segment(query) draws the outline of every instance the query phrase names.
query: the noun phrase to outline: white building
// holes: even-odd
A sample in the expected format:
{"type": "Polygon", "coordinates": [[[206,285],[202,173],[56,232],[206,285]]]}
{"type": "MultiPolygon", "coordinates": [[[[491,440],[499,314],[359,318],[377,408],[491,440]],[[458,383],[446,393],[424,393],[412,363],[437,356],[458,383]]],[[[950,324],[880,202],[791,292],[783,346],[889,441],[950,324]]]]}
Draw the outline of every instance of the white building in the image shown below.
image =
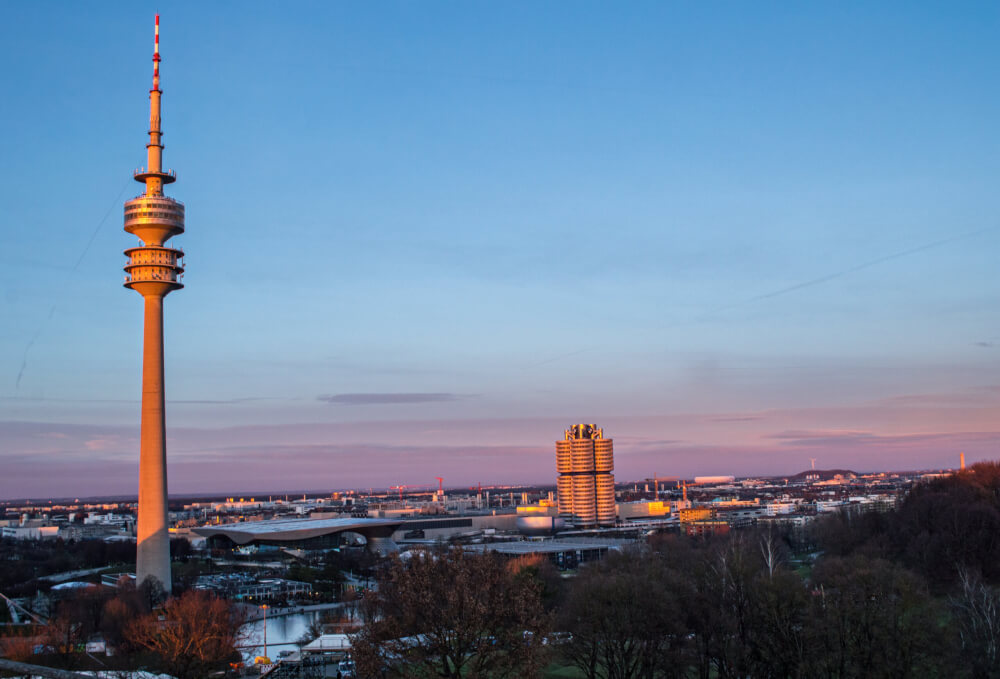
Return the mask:
{"type": "Polygon", "coordinates": [[[5,538],[10,538],[20,540],[28,540],[51,539],[58,537],[59,530],[59,526],[5,526],[0,529],[0,535],[5,538]]]}

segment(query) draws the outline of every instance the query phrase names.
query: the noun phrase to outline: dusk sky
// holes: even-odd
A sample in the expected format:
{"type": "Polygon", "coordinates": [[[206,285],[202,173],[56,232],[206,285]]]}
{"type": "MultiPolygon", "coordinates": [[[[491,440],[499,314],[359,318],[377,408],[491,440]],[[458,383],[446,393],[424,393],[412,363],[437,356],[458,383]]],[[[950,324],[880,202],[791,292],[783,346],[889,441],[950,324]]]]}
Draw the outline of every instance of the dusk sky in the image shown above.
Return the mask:
{"type": "MultiPolygon", "coordinates": [[[[179,177],[165,192],[187,205],[187,232],[170,243],[187,251],[185,286],[165,300],[168,453],[171,493],[319,490],[404,484],[555,483],[554,442],[572,422],[597,422],[615,442],[616,480],[695,474],[793,474],[809,467],[869,470],[941,468],[1000,456],[1000,6],[996,3],[753,3],[173,2],[160,4],[165,162],[179,177]]],[[[122,230],[122,202],[143,191],[130,175],[145,162],[154,6],[148,3],[6,2],[0,13],[0,499],[136,493],[143,299],[123,287],[124,250],[137,242],[122,230]]]]}

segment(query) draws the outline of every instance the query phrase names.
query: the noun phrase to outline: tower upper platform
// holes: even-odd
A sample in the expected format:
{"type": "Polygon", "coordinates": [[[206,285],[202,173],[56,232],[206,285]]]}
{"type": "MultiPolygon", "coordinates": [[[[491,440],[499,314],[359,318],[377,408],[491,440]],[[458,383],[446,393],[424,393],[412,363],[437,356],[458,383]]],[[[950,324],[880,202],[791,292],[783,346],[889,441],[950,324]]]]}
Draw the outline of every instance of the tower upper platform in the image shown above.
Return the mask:
{"type": "MultiPolygon", "coordinates": [[[[159,171],[155,172],[151,171],[146,168],[139,168],[134,171],[134,179],[139,182],[146,184],[150,178],[158,178],[162,184],[169,184],[176,181],[176,172],[173,170],[159,171]]],[[[160,148],[163,148],[161,144],[160,148]]]]}
{"type": "Polygon", "coordinates": [[[149,139],[147,145],[147,167],[134,171],[134,178],[145,185],[146,192],[124,203],[124,230],[142,240],[142,245],[124,250],[130,261],[125,267],[126,276],[124,285],[144,295],[163,296],[176,289],[182,288],[183,251],[164,246],[169,239],[184,232],[185,224],[185,209],[184,204],[163,194],[163,186],[176,180],[175,171],[162,169],[161,91],[159,85],[159,16],[156,15],[153,63],[154,67],[153,86],[149,92],[150,106],[149,139]]]}

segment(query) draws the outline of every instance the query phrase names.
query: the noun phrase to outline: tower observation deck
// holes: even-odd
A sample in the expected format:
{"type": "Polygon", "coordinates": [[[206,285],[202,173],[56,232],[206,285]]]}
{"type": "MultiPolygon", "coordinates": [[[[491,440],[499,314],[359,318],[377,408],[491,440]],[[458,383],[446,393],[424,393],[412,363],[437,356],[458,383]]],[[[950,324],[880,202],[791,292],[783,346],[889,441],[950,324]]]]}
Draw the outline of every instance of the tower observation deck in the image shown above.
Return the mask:
{"type": "Polygon", "coordinates": [[[156,578],[169,594],[171,586],[168,528],[163,343],[163,298],[172,291],[182,288],[183,251],[164,245],[171,238],[184,232],[185,210],[183,203],[164,195],[163,186],[176,180],[175,172],[162,169],[161,93],[159,79],[159,15],[156,15],[153,62],[153,85],[149,93],[150,105],[149,140],[147,144],[147,166],[134,172],[135,180],[145,185],[144,193],[124,203],[124,230],[138,238],[141,244],[123,251],[128,258],[124,285],[140,293],[144,299],[144,324],[139,493],[136,576],[139,583],[151,577],[156,578]]]}

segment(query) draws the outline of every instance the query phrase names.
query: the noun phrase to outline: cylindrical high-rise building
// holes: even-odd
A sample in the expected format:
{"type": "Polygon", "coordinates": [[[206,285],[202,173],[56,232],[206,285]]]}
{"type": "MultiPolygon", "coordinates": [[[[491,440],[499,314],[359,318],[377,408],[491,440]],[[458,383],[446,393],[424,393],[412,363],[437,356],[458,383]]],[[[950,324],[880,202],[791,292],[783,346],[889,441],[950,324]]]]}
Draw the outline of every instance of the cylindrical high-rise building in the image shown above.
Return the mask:
{"type": "Polygon", "coordinates": [[[183,251],[165,246],[170,238],[184,232],[185,214],[184,204],[163,195],[163,186],[176,180],[174,172],[162,170],[162,133],[160,124],[159,51],[159,15],[155,17],[153,86],[150,92],[149,141],[147,145],[147,167],[135,171],[134,178],[145,185],[145,193],[124,203],[124,230],[138,237],[142,244],[124,251],[129,260],[125,268],[125,286],[139,292],[144,298],[144,317],[139,492],[136,577],[138,584],[151,577],[157,579],[169,594],[171,587],[171,579],[168,529],[163,337],[163,299],[171,291],[182,288],[183,251]]]}
{"type": "Polygon", "coordinates": [[[557,470],[559,474],[557,482],[559,514],[576,525],[586,526],[592,525],[613,526],[616,520],[616,508],[614,486],[613,440],[604,438],[602,429],[597,428],[595,424],[576,424],[564,432],[564,439],[556,442],[557,470]]]}

